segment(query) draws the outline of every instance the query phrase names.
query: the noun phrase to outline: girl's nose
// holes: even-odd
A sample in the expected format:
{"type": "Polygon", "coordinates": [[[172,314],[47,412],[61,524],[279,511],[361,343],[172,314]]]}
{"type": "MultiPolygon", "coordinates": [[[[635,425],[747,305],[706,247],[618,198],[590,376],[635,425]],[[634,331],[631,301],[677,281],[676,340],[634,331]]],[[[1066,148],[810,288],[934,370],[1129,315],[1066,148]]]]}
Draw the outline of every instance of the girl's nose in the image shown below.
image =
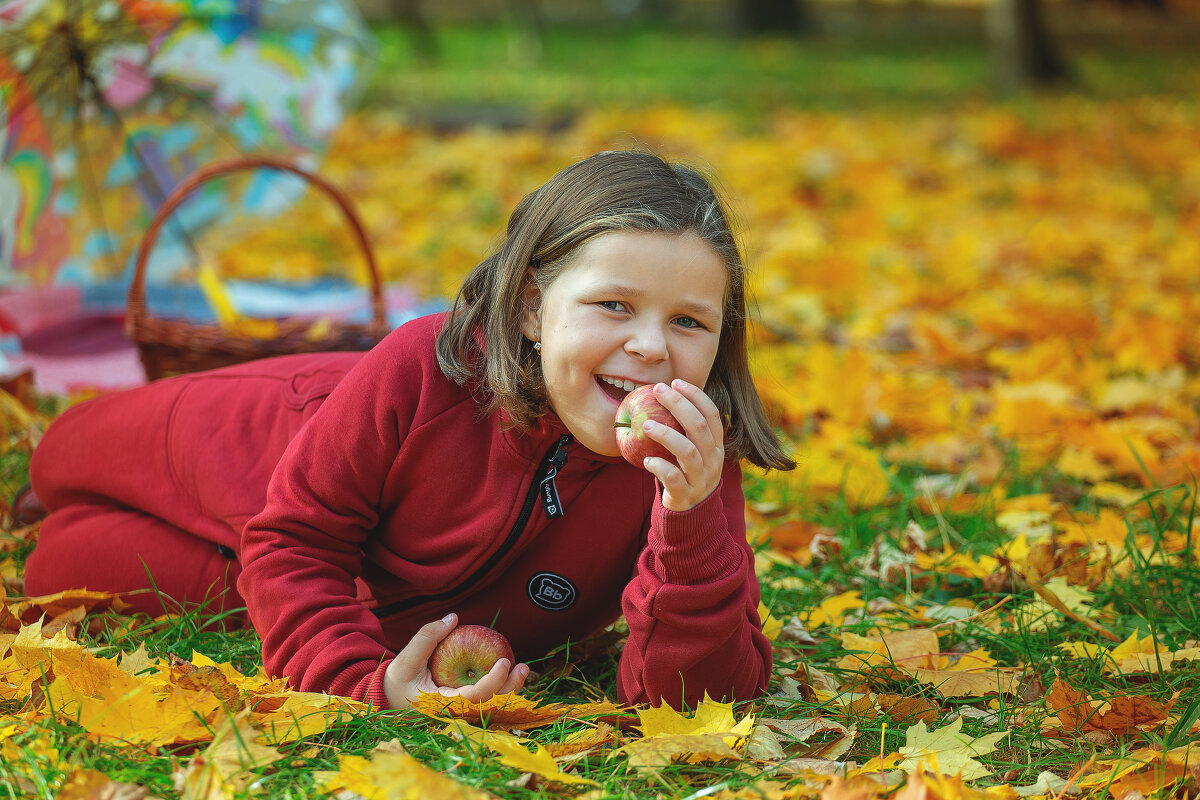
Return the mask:
{"type": "Polygon", "coordinates": [[[658,362],[666,359],[668,354],[665,334],[657,326],[648,325],[638,327],[631,335],[627,341],[625,348],[628,353],[643,360],[651,362],[658,362]]]}

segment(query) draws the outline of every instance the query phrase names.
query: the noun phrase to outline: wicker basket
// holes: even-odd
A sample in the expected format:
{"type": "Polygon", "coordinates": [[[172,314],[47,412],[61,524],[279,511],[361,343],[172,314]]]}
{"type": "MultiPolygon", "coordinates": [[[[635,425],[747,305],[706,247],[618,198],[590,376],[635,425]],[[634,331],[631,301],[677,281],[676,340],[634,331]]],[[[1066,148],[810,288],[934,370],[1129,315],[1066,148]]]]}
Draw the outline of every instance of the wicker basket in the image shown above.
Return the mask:
{"type": "Polygon", "coordinates": [[[148,380],[224,366],[271,356],[308,352],[369,350],[389,331],[379,275],[372,248],[350,200],[338,189],[320,177],[285,161],[264,156],[245,158],[211,164],[195,172],[174,189],[158,210],[140,244],[135,271],[128,293],[125,327],[128,337],[136,343],[148,380]],[[232,173],[261,168],[277,169],[295,174],[328,195],[340,208],[352,230],[369,269],[372,321],[368,323],[333,322],[321,328],[320,338],[313,338],[314,325],[311,320],[276,319],[278,334],[270,340],[240,336],[218,326],[148,316],[145,300],[145,274],[148,260],[162,226],[171,213],[195,190],[205,182],[232,173]]]}

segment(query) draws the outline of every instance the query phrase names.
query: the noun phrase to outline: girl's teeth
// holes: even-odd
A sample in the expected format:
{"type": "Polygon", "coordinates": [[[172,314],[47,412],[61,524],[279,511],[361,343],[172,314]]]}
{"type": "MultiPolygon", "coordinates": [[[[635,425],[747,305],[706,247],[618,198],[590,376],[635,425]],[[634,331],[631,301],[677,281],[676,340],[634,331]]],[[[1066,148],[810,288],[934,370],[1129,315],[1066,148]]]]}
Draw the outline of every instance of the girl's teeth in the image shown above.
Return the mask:
{"type": "Polygon", "coordinates": [[[622,380],[604,376],[603,379],[607,382],[626,391],[632,391],[637,385],[631,381],[627,380],[622,381],[622,380]]]}

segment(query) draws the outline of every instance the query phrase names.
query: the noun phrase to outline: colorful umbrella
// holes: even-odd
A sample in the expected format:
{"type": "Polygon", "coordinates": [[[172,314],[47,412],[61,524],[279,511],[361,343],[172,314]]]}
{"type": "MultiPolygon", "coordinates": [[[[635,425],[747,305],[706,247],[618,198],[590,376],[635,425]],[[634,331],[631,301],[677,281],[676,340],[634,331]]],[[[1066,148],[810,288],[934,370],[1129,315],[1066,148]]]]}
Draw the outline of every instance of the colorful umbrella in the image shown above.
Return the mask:
{"type": "MultiPolygon", "coordinates": [[[[95,283],[127,275],[133,252],[153,212],[174,186],[204,163],[233,155],[263,152],[286,156],[309,168],[357,95],[375,51],[372,38],[349,0],[0,0],[0,287],[35,286],[55,282],[95,283]]],[[[162,234],[149,270],[151,277],[171,277],[181,268],[195,265],[195,236],[217,219],[278,212],[305,189],[298,179],[265,171],[242,183],[209,184],[176,213],[162,234]]]]}

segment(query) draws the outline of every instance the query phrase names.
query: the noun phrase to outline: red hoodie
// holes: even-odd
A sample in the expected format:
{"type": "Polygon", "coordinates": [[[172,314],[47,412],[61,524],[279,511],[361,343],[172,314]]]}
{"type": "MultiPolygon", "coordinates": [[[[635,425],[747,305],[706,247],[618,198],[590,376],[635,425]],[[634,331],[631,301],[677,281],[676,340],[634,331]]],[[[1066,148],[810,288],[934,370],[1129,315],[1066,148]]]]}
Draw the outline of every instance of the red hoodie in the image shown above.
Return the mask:
{"type": "Polygon", "coordinates": [[[288,675],[301,690],[329,691],[386,706],[382,675],[394,656],[423,624],[455,611],[463,623],[492,625],[511,641],[518,661],[534,659],[567,640],[580,640],[625,614],[630,634],[619,664],[618,699],[628,703],[694,704],[704,696],[748,699],[766,689],[772,653],[758,620],[759,591],[745,534],[740,467],[728,462],[718,489],[699,505],[681,514],[663,508],[652,475],[615,457],[599,456],[577,444],[552,414],[524,432],[503,429],[500,415],[481,416],[478,398],[442,375],[433,350],[444,315],[415,320],[392,333],[351,370],[289,444],[270,481],[264,510],[247,523],[241,541],[242,574],[237,584],[261,637],[267,672],[288,675]]]}

